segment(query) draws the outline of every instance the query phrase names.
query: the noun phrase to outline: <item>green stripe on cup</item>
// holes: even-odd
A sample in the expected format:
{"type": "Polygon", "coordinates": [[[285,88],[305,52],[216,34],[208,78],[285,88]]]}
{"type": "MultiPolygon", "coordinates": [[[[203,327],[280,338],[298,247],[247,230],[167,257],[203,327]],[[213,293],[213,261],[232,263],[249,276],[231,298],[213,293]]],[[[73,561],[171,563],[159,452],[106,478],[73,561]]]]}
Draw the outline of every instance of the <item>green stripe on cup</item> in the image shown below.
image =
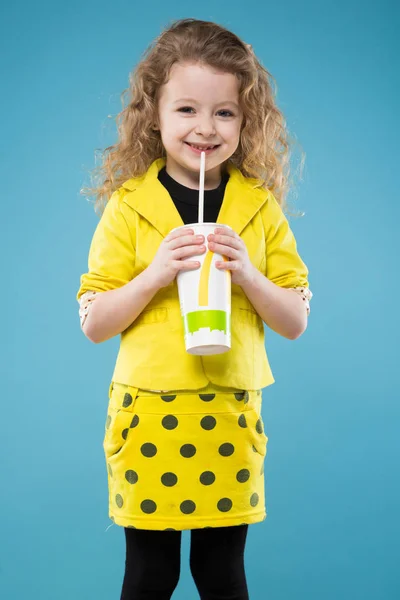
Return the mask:
{"type": "Polygon", "coordinates": [[[192,334],[202,328],[208,328],[211,330],[216,330],[223,331],[227,334],[230,324],[229,313],[221,310],[203,310],[187,313],[183,318],[184,332],[192,334]]]}

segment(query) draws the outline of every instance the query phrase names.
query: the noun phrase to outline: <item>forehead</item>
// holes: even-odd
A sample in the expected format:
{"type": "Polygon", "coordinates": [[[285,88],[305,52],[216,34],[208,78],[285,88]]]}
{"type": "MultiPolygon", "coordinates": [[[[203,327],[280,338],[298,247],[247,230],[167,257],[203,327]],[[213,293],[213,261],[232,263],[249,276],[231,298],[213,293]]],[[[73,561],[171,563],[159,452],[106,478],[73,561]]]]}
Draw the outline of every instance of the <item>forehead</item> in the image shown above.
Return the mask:
{"type": "Polygon", "coordinates": [[[160,88],[160,97],[168,102],[172,102],[177,99],[183,97],[187,97],[196,98],[200,101],[204,100],[217,103],[228,98],[233,101],[238,100],[239,92],[239,82],[236,76],[230,73],[219,71],[207,65],[191,64],[183,64],[175,63],[171,69],[168,82],[160,88]]]}

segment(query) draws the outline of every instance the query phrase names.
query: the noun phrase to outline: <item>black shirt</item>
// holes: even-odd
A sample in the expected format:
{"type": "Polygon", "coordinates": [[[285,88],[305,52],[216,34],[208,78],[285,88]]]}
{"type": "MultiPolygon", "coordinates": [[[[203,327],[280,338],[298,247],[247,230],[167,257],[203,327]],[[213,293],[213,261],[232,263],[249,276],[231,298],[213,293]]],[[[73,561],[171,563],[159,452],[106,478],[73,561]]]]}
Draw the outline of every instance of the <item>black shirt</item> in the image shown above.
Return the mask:
{"type": "MultiPolygon", "coordinates": [[[[184,224],[198,223],[199,190],[189,188],[179,183],[170,176],[166,171],[165,165],[160,171],[158,175],[158,179],[167,190],[171,197],[181,217],[184,224]]],[[[216,222],[220,211],[227,183],[229,179],[229,172],[224,172],[222,176],[220,184],[217,188],[210,190],[204,190],[204,222],[216,222]]]]}

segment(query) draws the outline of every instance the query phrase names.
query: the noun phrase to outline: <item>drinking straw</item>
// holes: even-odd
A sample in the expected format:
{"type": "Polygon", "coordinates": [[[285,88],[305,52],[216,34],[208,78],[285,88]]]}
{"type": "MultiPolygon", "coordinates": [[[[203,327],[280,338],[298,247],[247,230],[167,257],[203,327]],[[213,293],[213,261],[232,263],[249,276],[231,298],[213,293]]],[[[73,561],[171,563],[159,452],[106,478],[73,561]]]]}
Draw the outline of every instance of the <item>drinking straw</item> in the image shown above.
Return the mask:
{"type": "Polygon", "coordinates": [[[199,197],[198,219],[198,223],[203,223],[204,217],[204,190],[205,168],[205,152],[201,152],[200,173],[199,197]]]}

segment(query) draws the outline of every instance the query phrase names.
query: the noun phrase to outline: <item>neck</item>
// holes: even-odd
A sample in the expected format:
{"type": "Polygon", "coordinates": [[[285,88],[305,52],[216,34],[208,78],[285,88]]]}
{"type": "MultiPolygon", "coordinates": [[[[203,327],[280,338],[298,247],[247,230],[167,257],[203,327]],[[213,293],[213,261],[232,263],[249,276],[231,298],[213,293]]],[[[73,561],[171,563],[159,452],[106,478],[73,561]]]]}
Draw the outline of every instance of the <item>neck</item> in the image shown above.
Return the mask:
{"type": "MultiPolygon", "coordinates": [[[[182,185],[190,189],[199,190],[199,179],[200,173],[196,171],[192,171],[188,169],[183,168],[174,161],[167,158],[165,168],[169,176],[182,185]]],[[[223,174],[225,173],[225,165],[223,164],[205,173],[204,190],[212,190],[218,188],[221,182],[223,174]]]]}

